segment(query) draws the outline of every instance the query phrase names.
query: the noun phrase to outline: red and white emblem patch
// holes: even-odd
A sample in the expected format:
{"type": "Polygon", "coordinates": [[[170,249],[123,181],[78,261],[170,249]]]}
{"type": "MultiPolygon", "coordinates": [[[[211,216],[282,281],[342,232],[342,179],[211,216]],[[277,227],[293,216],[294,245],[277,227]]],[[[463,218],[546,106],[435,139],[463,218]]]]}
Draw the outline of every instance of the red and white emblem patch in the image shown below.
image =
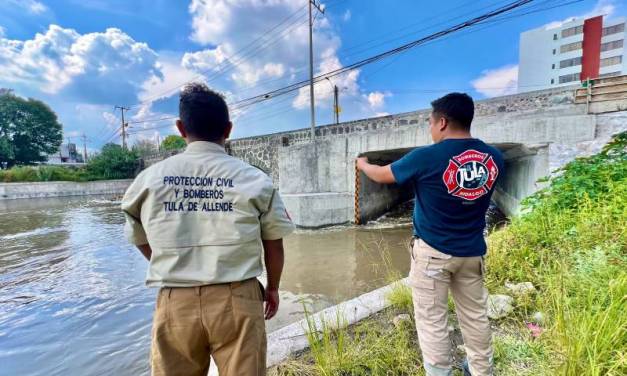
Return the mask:
{"type": "Polygon", "coordinates": [[[443,181],[448,190],[448,193],[466,200],[472,201],[477,199],[488,193],[492,188],[499,174],[498,168],[492,157],[488,154],[479,152],[471,149],[450,159],[448,166],[443,175],[443,181]]]}

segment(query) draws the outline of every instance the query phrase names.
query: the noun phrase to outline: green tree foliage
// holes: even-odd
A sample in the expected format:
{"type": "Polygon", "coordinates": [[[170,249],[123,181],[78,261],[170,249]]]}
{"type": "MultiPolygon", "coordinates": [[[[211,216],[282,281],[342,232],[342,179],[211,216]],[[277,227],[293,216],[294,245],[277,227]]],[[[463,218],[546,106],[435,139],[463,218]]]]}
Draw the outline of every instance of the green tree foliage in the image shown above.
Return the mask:
{"type": "Polygon", "coordinates": [[[90,159],[87,165],[87,171],[90,176],[107,179],[121,179],[133,177],[138,166],[138,155],[136,151],[123,149],[120,145],[109,143],[102,147],[101,153],[90,159]]]}
{"type": "Polygon", "coordinates": [[[176,150],[181,149],[186,147],[186,143],[184,139],[182,137],[173,135],[168,135],[163,141],[161,145],[162,150],[170,151],[171,150],[176,150]]]}
{"type": "Polygon", "coordinates": [[[16,96],[5,90],[0,97],[0,163],[5,163],[11,166],[18,164],[28,164],[46,161],[47,155],[57,152],[62,141],[62,125],[58,122],[56,114],[43,102],[33,99],[26,99],[16,96]]]}

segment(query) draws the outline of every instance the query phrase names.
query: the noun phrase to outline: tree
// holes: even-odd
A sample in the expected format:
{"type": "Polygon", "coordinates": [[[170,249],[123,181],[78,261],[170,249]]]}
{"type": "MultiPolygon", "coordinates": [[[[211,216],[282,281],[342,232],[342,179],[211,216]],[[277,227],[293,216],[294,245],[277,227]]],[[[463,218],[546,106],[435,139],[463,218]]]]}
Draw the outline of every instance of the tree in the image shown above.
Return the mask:
{"type": "Polygon", "coordinates": [[[138,155],[136,151],[129,151],[116,144],[110,143],[102,147],[101,153],[91,158],[87,165],[87,170],[90,175],[95,178],[116,179],[132,178],[138,166],[138,155]]]}
{"type": "Polygon", "coordinates": [[[62,125],[58,122],[56,114],[45,103],[31,98],[26,99],[13,95],[10,91],[4,90],[0,98],[0,165],[4,163],[10,166],[17,164],[28,164],[46,161],[49,154],[57,152],[62,141],[62,125]]]}
{"type": "Polygon", "coordinates": [[[176,150],[181,149],[186,147],[186,143],[184,139],[182,137],[174,135],[170,135],[165,138],[161,144],[162,151],[163,150],[169,151],[172,150],[176,150]]]}
{"type": "Polygon", "coordinates": [[[133,145],[132,150],[136,152],[139,156],[140,157],[144,157],[148,156],[157,152],[157,147],[155,144],[148,140],[141,140],[139,141],[138,141],[133,145]]]}

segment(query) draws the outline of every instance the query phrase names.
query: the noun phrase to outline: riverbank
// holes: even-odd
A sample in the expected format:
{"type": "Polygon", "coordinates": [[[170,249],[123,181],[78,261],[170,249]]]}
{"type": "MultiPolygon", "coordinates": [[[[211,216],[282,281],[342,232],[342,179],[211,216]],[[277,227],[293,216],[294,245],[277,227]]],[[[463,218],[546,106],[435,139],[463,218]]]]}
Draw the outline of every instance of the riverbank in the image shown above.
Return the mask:
{"type": "MultiPolygon", "coordinates": [[[[486,281],[490,294],[504,296],[509,304],[493,306],[492,318],[496,375],[627,375],[627,299],[627,134],[622,133],[598,155],[573,161],[550,181],[548,188],[536,194],[526,201],[527,212],[503,228],[490,234],[486,281]]],[[[399,288],[387,298],[394,307],[346,329],[335,329],[327,323],[310,326],[308,340],[310,349],[293,357],[271,371],[276,375],[407,375],[422,374],[420,356],[415,336],[410,289],[399,288]]],[[[459,332],[454,319],[454,305],[449,303],[451,318],[450,323],[454,344],[459,344],[459,332]]],[[[453,348],[457,367],[464,357],[464,346],[453,348]]]]}
{"type": "Polygon", "coordinates": [[[118,180],[105,180],[86,182],[73,182],[61,181],[39,182],[17,183],[0,183],[0,200],[31,199],[36,198],[59,197],[77,196],[98,195],[122,195],[126,190],[133,180],[131,179],[122,179],[118,180]]]}

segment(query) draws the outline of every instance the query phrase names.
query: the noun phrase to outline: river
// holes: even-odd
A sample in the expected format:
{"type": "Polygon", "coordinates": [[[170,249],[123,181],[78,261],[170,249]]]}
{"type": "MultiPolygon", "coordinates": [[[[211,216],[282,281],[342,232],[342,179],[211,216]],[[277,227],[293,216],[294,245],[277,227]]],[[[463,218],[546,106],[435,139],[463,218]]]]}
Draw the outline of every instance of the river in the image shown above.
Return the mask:
{"type": "MultiPolygon", "coordinates": [[[[148,375],[150,330],[156,290],[143,286],[147,263],[136,249],[126,242],[122,232],[124,219],[119,209],[119,203],[106,198],[85,197],[49,199],[0,201],[0,375],[82,375],[148,375]]],[[[341,226],[319,230],[299,230],[285,239],[286,261],[282,280],[280,312],[267,326],[269,332],[303,317],[303,304],[316,311],[386,284],[391,274],[405,275],[409,269],[407,247],[411,229],[408,205],[400,211],[366,226],[341,226]]]]}

